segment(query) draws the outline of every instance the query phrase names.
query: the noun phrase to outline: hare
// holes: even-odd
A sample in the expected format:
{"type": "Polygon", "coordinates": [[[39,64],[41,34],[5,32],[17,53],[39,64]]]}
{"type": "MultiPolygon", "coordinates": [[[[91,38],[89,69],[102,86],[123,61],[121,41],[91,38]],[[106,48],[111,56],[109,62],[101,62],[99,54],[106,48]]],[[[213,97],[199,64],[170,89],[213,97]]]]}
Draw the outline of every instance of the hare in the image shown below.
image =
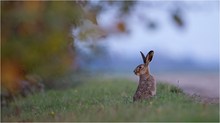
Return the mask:
{"type": "Polygon", "coordinates": [[[153,57],[154,53],[155,52],[151,50],[146,56],[145,58],[144,54],[140,51],[140,52],[142,56],[144,64],[141,64],[136,67],[134,71],[134,73],[138,76],[140,76],[139,83],[138,87],[135,94],[134,93],[133,100],[134,102],[140,100],[147,99],[154,96],[155,94],[156,96],[156,82],[155,78],[151,75],[150,74],[149,68],[149,64],[151,61],[153,57]]]}

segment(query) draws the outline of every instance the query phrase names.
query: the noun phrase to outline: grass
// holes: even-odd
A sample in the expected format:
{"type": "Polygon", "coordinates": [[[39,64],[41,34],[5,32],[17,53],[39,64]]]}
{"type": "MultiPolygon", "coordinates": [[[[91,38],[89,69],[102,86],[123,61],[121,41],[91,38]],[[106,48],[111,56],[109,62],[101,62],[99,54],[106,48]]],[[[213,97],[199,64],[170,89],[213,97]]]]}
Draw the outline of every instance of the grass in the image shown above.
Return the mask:
{"type": "Polygon", "coordinates": [[[24,99],[19,99],[9,107],[2,107],[2,121],[71,121],[138,121],[209,121],[219,121],[219,108],[218,104],[204,104],[196,102],[192,100],[179,89],[173,86],[166,84],[157,84],[157,95],[153,98],[145,101],[132,103],[132,97],[137,87],[137,83],[131,82],[131,80],[121,79],[92,79],[74,88],[69,88],[65,90],[50,90],[40,94],[36,94],[28,97],[24,99]]]}

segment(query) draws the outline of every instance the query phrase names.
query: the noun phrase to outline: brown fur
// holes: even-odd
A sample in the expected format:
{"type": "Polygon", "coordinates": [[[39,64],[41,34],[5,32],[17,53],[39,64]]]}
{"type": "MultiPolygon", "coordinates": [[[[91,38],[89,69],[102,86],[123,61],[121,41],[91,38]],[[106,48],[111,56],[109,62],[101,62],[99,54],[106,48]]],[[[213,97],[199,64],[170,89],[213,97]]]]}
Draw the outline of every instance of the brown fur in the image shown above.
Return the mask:
{"type": "Polygon", "coordinates": [[[145,61],[144,64],[139,65],[135,68],[134,73],[139,76],[140,76],[138,88],[137,88],[136,92],[133,97],[133,101],[144,100],[142,99],[147,99],[154,96],[156,93],[156,83],[155,78],[151,75],[150,74],[149,70],[149,66],[148,66],[151,61],[153,57],[154,52],[152,51],[150,51],[145,58],[145,60],[142,54],[142,56],[144,61],[145,61]]]}

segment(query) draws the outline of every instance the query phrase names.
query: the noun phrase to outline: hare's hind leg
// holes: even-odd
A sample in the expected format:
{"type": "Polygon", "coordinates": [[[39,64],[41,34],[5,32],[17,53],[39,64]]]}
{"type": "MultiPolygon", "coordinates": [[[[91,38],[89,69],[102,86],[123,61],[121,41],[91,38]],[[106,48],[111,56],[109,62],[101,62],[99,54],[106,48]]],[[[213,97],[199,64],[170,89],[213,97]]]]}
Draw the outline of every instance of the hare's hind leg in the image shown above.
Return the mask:
{"type": "Polygon", "coordinates": [[[133,102],[137,101],[137,98],[134,94],[133,98],[133,102]]]}
{"type": "Polygon", "coordinates": [[[137,93],[135,93],[135,95],[133,97],[133,102],[137,101],[141,99],[141,95],[137,93]]]}

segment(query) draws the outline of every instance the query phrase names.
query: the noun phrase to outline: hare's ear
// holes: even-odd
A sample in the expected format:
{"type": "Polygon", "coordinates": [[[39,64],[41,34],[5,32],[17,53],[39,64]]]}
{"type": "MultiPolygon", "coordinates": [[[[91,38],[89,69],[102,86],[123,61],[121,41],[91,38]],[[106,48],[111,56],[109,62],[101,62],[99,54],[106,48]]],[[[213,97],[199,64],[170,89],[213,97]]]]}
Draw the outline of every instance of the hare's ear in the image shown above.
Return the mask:
{"type": "Polygon", "coordinates": [[[146,59],[144,54],[140,51],[142,58],[144,63],[146,63],[146,60],[144,59],[146,59]]]}
{"type": "Polygon", "coordinates": [[[146,63],[152,62],[150,61],[153,59],[154,51],[152,50],[150,51],[149,52],[146,57],[145,62],[146,63]]]}

